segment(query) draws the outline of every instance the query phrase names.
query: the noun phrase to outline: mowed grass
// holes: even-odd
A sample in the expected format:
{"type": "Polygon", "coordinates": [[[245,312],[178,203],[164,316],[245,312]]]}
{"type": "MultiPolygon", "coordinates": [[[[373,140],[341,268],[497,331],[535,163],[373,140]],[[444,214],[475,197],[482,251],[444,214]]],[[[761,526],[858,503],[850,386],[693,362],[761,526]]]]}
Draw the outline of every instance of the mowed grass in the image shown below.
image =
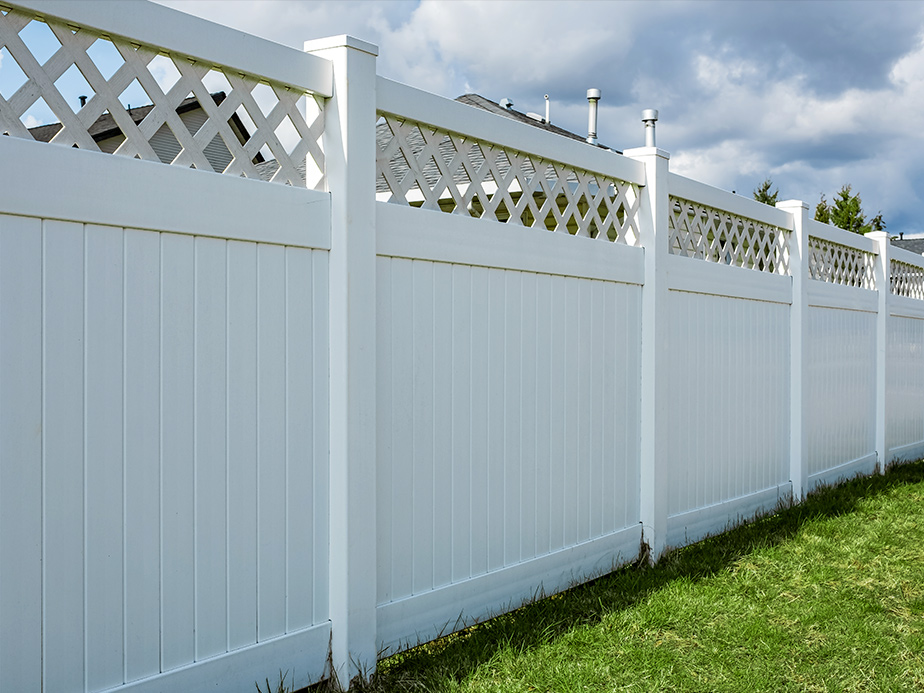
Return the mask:
{"type": "Polygon", "coordinates": [[[467,630],[381,661],[372,679],[354,686],[361,691],[924,691],[924,462],[893,467],[884,475],[854,480],[813,494],[804,503],[665,556],[655,568],[630,567],[467,630]]]}

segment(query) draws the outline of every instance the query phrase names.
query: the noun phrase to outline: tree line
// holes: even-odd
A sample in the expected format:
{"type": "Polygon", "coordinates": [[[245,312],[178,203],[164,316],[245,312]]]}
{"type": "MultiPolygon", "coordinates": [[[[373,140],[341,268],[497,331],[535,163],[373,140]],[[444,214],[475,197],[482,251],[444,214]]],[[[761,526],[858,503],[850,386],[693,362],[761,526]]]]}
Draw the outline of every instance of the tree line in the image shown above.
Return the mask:
{"type": "MultiPolygon", "coordinates": [[[[823,192],[815,209],[814,219],[820,222],[830,224],[855,233],[864,234],[871,231],[882,231],[887,227],[880,212],[867,221],[866,215],[862,208],[862,201],[859,193],[854,193],[850,184],[844,184],[829,203],[823,192]]],[[[773,188],[773,181],[769,177],[753,191],[754,200],[773,206],[778,202],[779,190],[773,188]]]]}

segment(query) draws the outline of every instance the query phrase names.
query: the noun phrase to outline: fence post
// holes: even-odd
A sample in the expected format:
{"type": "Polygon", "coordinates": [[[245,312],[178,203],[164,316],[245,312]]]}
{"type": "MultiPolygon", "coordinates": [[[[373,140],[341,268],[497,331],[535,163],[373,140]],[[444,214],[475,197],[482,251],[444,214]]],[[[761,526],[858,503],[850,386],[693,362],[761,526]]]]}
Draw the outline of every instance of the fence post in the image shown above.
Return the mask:
{"type": "Polygon", "coordinates": [[[640,189],[640,240],[645,252],[645,281],[642,291],[640,488],[640,510],[643,538],[649,549],[651,562],[656,561],[667,547],[668,491],[668,463],[665,431],[670,430],[669,422],[664,419],[664,409],[669,393],[665,367],[671,356],[668,352],[668,290],[665,264],[669,253],[669,196],[668,192],[669,154],[655,147],[643,147],[624,151],[625,155],[646,165],[646,185],[640,189]]]}
{"type": "Polygon", "coordinates": [[[323,142],[327,187],[331,194],[330,297],[330,507],[329,606],[332,631],[331,650],[333,672],[344,686],[358,673],[371,671],[376,661],[376,306],[375,289],[376,265],[375,206],[376,47],[347,35],[305,42],[305,50],[333,62],[333,94],[326,104],[323,142]]]}
{"type": "Polygon", "coordinates": [[[876,363],[876,417],[875,444],[878,461],[878,468],[881,474],[890,461],[886,438],[887,413],[886,390],[889,310],[889,301],[891,292],[890,243],[889,233],[881,231],[875,231],[864,235],[877,243],[878,249],[875,271],[875,278],[878,297],[876,363]]]}
{"type": "Polygon", "coordinates": [[[808,234],[805,223],[809,218],[809,205],[796,199],[777,203],[776,207],[789,213],[793,220],[793,228],[790,240],[790,271],[792,279],[792,301],[790,315],[790,478],[794,503],[803,500],[805,485],[804,432],[804,398],[803,394],[804,372],[804,348],[807,329],[808,234]]]}

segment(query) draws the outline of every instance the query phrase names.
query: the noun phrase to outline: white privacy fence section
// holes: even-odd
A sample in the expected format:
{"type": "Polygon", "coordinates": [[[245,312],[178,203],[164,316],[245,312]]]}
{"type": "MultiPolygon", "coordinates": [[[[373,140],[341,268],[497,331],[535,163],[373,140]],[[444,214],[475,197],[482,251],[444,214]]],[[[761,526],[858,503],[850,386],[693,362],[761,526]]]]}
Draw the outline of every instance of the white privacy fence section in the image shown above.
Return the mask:
{"type": "Polygon", "coordinates": [[[643,170],[634,162],[390,82],[378,79],[378,187],[377,224],[377,420],[378,650],[394,651],[488,617],[634,558],[639,551],[640,322],[643,255],[636,247],[643,170]]]}
{"type": "Polygon", "coordinates": [[[924,259],[892,247],[883,232],[863,237],[811,221],[807,205],[792,200],[773,208],[671,173],[668,154],[651,146],[619,154],[376,77],[376,47],[348,36],[310,41],[302,53],[143,2],[0,2],[0,59],[23,74],[13,91],[0,87],[0,256],[0,687],[28,691],[243,691],[281,671],[300,688],[335,672],[343,684],[381,656],[469,625],[646,556],[654,557],[802,496],[816,486],[924,453],[924,259]],[[61,81],[81,77],[90,97],[82,108],[63,102],[61,81]],[[25,121],[41,101],[61,123],[45,130],[25,121]],[[152,102],[140,110],[121,103],[135,87],[152,102]],[[43,53],[34,32],[57,43],[43,53]]]}
{"type": "Polygon", "coordinates": [[[827,225],[812,221],[806,226],[808,251],[807,312],[804,353],[805,410],[804,465],[808,489],[842,474],[872,470],[880,461],[876,453],[877,324],[880,298],[877,291],[876,266],[880,261],[877,243],[857,234],[841,233],[827,225]]]}
{"type": "Polygon", "coordinates": [[[887,341],[886,410],[886,441],[892,455],[905,459],[913,459],[924,454],[924,334],[924,293],[921,288],[924,283],[924,258],[902,249],[889,247],[889,255],[891,274],[887,341]]]}
{"type": "Polygon", "coordinates": [[[668,340],[662,367],[667,375],[664,425],[672,432],[665,449],[669,494],[667,502],[667,543],[681,546],[760,511],[770,510],[791,493],[788,463],[790,432],[790,401],[789,366],[791,282],[789,278],[791,218],[779,210],[671,174],[669,181],[669,237],[667,313],[668,340]]]}
{"type": "Polygon", "coordinates": [[[492,113],[476,112],[461,104],[452,104],[400,84],[379,79],[377,150],[377,197],[383,201],[440,210],[446,212],[636,246],[639,238],[639,184],[642,172],[636,162],[606,156],[603,152],[546,132],[533,132],[492,113]]]}
{"type": "Polygon", "coordinates": [[[0,50],[9,56],[3,66],[4,73],[18,72],[18,87],[0,95],[0,133],[191,168],[320,189],[324,186],[324,156],[319,142],[324,126],[323,97],[331,95],[330,64],[311,55],[186,16],[178,24],[173,12],[157,5],[144,3],[92,4],[42,0],[0,10],[0,50]],[[28,128],[27,112],[41,103],[58,119],[58,125],[28,128]],[[76,82],[83,84],[83,104],[67,103],[58,84],[76,82]],[[191,120],[180,115],[190,100],[203,110],[205,118],[191,120]],[[153,107],[126,109],[123,102],[135,96],[153,107]],[[51,54],[44,62],[36,55],[51,54]]]}
{"type": "Polygon", "coordinates": [[[288,669],[301,685],[316,680],[324,671],[329,641],[328,336],[330,206],[327,194],[223,176],[0,136],[0,368],[0,676],[10,690],[51,691],[251,689],[254,681],[288,669]]]}
{"type": "MultiPolygon", "coordinates": [[[[538,588],[552,594],[581,576],[601,573],[637,554],[640,537],[638,522],[640,286],[572,275],[473,265],[464,252],[454,262],[384,256],[378,258],[378,427],[379,647],[396,648],[472,622],[530,599],[538,588]]],[[[435,212],[391,215],[380,209],[378,232],[384,237],[412,226],[420,234],[463,234],[479,221],[463,220],[452,229],[440,229],[441,216],[435,212]]],[[[498,258],[504,254],[476,234],[498,258]]],[[[537,246],[559,238],[535,238],[537,246]]]]}

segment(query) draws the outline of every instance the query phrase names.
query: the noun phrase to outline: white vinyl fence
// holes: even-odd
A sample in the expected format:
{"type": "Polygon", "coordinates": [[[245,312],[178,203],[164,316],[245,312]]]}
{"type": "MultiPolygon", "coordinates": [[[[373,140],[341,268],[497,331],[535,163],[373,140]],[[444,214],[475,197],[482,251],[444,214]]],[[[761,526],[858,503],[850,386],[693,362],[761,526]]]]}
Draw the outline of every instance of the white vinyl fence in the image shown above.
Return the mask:
{"type": "Polygon", "coordinates": [[[342,682],[381,657],[610,571],[649,550],[653,558],[803,495],[818,485],[924,455],[924,259],[890,246],[885,233],[861,237],[814,222],[801,201],[772,208],[670,173],[668,154],[651,146],[616,154],[376,77],[376,47],[346,36],[310,42],[298,52],[151,4],[20,0],[0,5],[0,45],[26,76],[13,93],[0,93],[0,214],[0,686],[18,691],[245,691],[282,670],[299,688],[336,672],[342,682]],[[34,141],[23,119],[40,98],[61,121],[50,146],[34,141]],[[92,95],[82,107],[66,103],[55,83],[72,68],[82,73],[92,95]],[[154,108],[136,123],[118,100],[128,83],[140,83],[154,108]],[[34,58],[22,37],[37,24],[61,45],[43,63],[34,58]],[[121,133],[101,146],[90,127],[105,115],[121,133]],[[192,96],[205,115],[182,121],[175,111],[192,96]],[[103,46],[119,65],[95,65],[103,46]]]}

